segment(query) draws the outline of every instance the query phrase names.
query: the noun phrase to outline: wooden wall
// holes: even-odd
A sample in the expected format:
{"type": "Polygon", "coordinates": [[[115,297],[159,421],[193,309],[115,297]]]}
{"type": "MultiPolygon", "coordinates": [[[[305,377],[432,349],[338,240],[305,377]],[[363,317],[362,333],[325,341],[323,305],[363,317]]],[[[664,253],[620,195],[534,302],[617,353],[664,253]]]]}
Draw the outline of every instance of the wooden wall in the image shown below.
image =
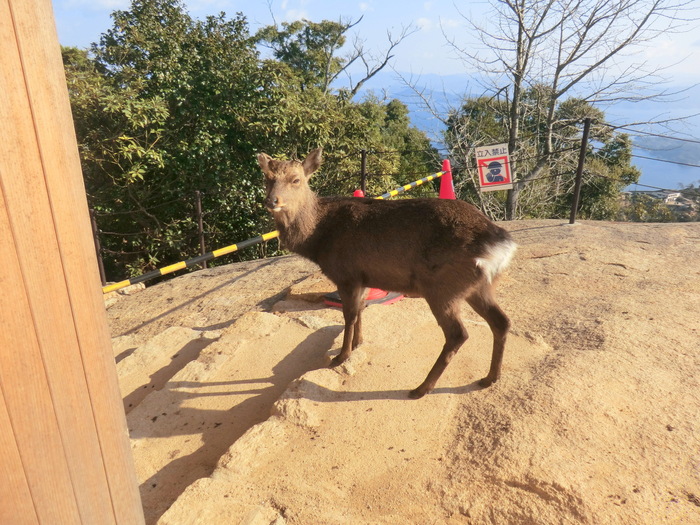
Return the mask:
{"type": "Polygon", "coordinates": [[[90,229],[87,205],[58,41],[50,0],[0,0],[0,524],[28,523],[63,524],[144,523],[120,396],[90,229]]]}

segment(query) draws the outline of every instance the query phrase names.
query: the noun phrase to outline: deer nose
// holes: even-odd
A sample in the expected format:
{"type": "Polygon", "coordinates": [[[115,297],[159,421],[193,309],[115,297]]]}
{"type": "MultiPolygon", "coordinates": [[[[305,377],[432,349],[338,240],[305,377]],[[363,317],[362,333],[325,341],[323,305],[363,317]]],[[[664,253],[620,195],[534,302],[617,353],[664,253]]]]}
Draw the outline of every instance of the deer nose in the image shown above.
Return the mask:
{"type": "Polygon", "coordinates": [[[269,197],[268,198],[268,202],[267,206],[271,211],[275,211],[276,212],[281,210],[284,206],[285,205],[283,201],[280,197],[276,196],[271,196],[269,197]]]}

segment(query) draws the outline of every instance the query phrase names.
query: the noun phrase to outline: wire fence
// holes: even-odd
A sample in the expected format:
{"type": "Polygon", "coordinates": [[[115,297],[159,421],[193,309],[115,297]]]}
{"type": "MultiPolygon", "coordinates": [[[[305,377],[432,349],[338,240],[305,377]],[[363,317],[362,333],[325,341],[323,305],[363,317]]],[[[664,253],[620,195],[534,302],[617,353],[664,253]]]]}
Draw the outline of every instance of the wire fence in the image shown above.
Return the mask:
{"type": "MultiPolygon", "coordinates": [[[[211,252],[203,253],[199,256],[148,272],[139,276],[108,285],[103,281],[103,293],[107,293],[121,289],[128,286],[145,282],[173,273],[177,271],[199,265],[205,265],[207,261],[236,252],[242,249],[265,242],[279,237],[279,232],[276,230],[211,252]]],[[[430,175],[385,193],[374,198],[382,200],[390,198],[444,176],[449,170],[449,164],[447,164],[447,170],[430,175]]],[[[201,214],[201,206],[197,209],[201,214]]],[[[99,251],[99,243],[95,246],[99,251]]],[[[99,268],[103,268],[102,263],[99,268]]]]}
{"type": "MultiPolygon", "coordinates": [[[[100,266],[100,271],[104,286],[106,282],[102,253],[114,256],[146,255],[149,249],[130,250],[124,249],[116,250],[102,245],[101,239],[108,238],[126,239],[133,238],[151,238],[158,235],[158,231],[151,230],[118,232],[100,229],[97,224],[105,219],[135,217],[141,215],[153,216],[162,208],[179,203],[188,216],[169,223],[162,224],[159,230],[164,230],[180,223],[187,224],[189,231],[183,231],[180,241],[189,245],[198,245],[200,255],[187,261],[183,267],[181,262],[167,267],[170,271],[175,266],[179,269],[199,265],[205,268],[212,252],[207,252],[207,239],[214,233],[207,230],[207,217],[221,212],[216,209],[207,209],[203,204],[203,198],[212,199],[230,191],[222,189],[205,191],[195,191],[193,195],[170,199],[165,202],[158,202],[150,206],[143,204],[129,210],[107,212],[99,210],[91,210],[94,240],[100,266]]],[[[367,156],[372,155],[405,155],[413,153],[426,153],[428,150],[380,150],[360,150],[353,155],[361,157],[361,168],[359,174],[344,176],[343,182],[356,181],[358,187],[367,195],[366,187],[368,179],[385,177],[391,175],[377,172],[371,173],[367,170],[367,156]]],[[[558,149],[546,155],[535,155],[515,156],[518,165],[531,164],[572,153],[581,147],[578,145],[558,149]]],[[[700,145],[700,140],[635,130],[625,126],[608,126],[615,131],[622,130],[636,135],[647,136],[694,145],[700,145]]],[[[632,153],[632,157],[691,168],[700,168],[700,164],[651,157],[632,153]]],[[[529,182],[543,181],[564,177],[573,177],[576,173],[574,169],[532,178],[529,182]]],[[[636,183],[635,187],[642,187],[658,192],[673,193],[681,190],[636,183]]],[[[456,159],[453,169],[474,169],[469,164],[468,158],[456,159]]],[[[589,177],[612,178],[603,174],[588,171],[580,173],[589,177]]],[[[683,190],[688,194],[700,197],[700,188],[683,190]]],[[[237,245],[230,253],[251,245],[245,241],[237,245]]],[[[145,274],[150,277],[164,275],[159,269],[145,274]]],[[[587,150],[591,152],[600,152],[601,148],[590,144],[587,150]]],[[[394,190],[394,195],[416,186],[406,185],[404,190],[394,190]]],[[[403,177],[423,175],[421,173],[402,173],[403,177]]],[[[276,236],[261,237],[260,242],[266,242],[276,236]]],[[[433,148],[429,151],[434,154],[439,148],[433,148]]],[[[343,158],[351,158],[353,153],[349,153],[343,158]]]]}

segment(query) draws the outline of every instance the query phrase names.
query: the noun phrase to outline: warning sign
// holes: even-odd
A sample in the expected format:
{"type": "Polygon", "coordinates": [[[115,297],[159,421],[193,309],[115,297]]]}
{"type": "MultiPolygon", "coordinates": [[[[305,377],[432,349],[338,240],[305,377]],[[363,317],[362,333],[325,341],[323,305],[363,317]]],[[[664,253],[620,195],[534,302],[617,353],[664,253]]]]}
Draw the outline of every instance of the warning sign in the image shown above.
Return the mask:
{"type": "Polygon", "coordinates": [[[513,187],[511,176],[510,163],[507,144],[499,144],[490,146],[476,147],[475,154],[480,182],[480,187],[481,191],[507,190],[513,187]]]}

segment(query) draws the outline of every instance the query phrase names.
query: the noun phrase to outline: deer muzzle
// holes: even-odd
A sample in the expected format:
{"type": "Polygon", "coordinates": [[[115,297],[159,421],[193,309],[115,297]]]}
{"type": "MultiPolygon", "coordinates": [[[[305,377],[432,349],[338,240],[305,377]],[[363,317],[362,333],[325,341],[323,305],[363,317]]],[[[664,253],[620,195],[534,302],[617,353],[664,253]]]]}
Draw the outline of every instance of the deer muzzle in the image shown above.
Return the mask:
{"type": "Polygon", "coordinates": [[[286,206],[282,198],[273,196],[269,196],[267,199],[266,206],[270,212],[280,212],[286,206]]]}

